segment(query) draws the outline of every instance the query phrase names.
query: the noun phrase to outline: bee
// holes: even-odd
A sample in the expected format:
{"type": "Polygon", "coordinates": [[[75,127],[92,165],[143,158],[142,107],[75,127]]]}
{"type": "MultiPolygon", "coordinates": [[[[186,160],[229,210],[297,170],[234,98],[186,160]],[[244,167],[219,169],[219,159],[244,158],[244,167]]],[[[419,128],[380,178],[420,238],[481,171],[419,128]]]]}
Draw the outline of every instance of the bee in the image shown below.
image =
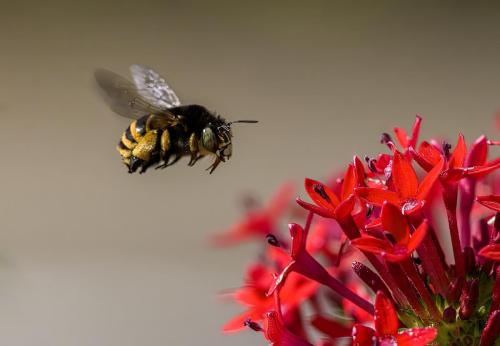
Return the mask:
{"type": "Polygon", "coordinates": [[[162,169],[174,164],[185,155],[191,157],[187,166],[192,166],[201,158],[208,155],[213,156],[214,160],[211,166],[207,168],[211,175],[221,162],[227,161],[232,156],[232,136],[231,125],[235,123],[256,123],[256,120],[241,120],[229,122],[201,105],[196,104],[182,105],[178,97],[162,76],[151,68],[141,65],[131,65],[130,70],[134,83],[109,70],[99,69],[95,71],[95,78],[104,98],[115,113],[130,118],[134,119],[122,135],[117,147],[123,162],[127,166],[129,174],[138,171],[143,174],[151,166],[157,164],[156,169],[162,169]]]}

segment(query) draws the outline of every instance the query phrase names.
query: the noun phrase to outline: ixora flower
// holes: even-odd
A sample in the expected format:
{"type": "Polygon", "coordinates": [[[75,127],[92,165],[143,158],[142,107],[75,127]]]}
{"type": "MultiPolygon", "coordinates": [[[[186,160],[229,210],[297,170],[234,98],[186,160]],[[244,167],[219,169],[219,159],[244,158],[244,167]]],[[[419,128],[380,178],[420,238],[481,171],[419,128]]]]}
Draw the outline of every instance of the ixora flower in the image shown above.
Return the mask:
{"type": "Polygon", "coordinates": [[[309,214],[304,221],[293,207],[291,187],[283,188],[266,207],[250,212],[228,232],[216,238],[218,244],[228,245],[238,243],[250,237],[261,241],[265,248],[249,267],[243,287],[232,291],[229,295],[246,310],[225,324],[223,331],[228,332],[250,329],[261,333],[266,341],[272,345],[286,346],[351,344],[360,346],[480,345],[500,345],[500,157],[491,157],[489,148],[500,143],[482,136],[468,147],[465,137],[460,134],[455,146],[433,140],[418,141],[422,118],[418,115],[409,135],[403,128],[394,128],[396,143],[388,133],[381,137],[389,150],[362,161],[356,157],[348,164],[342,175],[336,175],[326,183],[307,178],[304,185],[311,202],[298,197],[295,202],[309,214]],[[293,216],[295,223],[289,223],[288,232],[280,226],[293,216]]]}

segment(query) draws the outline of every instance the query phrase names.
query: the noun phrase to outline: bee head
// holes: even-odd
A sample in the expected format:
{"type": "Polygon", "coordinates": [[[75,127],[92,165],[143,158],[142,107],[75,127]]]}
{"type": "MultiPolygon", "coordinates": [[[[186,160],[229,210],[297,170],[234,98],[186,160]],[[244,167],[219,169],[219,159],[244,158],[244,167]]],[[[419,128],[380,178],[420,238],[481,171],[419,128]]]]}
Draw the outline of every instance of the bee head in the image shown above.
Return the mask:
{"type": "Polygon", "coordinates": [[[209,151],[217,155],[223,162],[231,157],[232,153],[232,132],[231,125],[235,123],[255,123],[258,121],[248,120],[242,120],[231,122],[226,122],[220,115],[215,122],[210,124],[202,130],[201,144],[209,151]]]}
{"type": "Polygon", "coordinates": [[[232,147],[231,138],[232,136],[231,125],[235,123],[256,123],[259,121],[253,120],[240,120],[231,122],[227,122],[223,120],[221,125],[218,126],[218,134],[220,142],[219,143],[219,149],[218,153],[222,160],[231,158],[232,152],[232,147]]]}

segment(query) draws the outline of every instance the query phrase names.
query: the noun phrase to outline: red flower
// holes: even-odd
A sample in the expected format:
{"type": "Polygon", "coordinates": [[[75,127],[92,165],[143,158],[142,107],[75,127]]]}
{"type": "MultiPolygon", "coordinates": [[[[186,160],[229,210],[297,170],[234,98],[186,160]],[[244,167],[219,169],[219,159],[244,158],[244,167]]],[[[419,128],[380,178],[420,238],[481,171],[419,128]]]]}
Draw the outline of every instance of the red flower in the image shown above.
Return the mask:
{"type": "Polygon", "coordinates": [[[431,189],[441,173],[444,166],[444,161],[441,157],[438,162],[430,171],[419,184],[416,173],[411,164],[410,160],[406,158],[399,152],[395,150],[393,159],[391,176],[394,187],[396,191],[378,188],[364,187],[359,187],[355,189],[357,195],[367,200],[371,203],[377,205],[382,205],[386,200],[396,206],[401,207],[402,213],[406,215],[414,213],[423,207],[431,189]]]}
{"type": "Polygon", "coordinates": [[[329,218],[341,218],[351,213],[355,203],[353,192],[355,187],[358,185],[358,179],[357,177],[359,174],[353,164],[349,164],[344,176],[341,189],[340,198],[327,186],[315,180],[307,178],[305,180],[305,187],[306,191],[315,204],[308,203],[298,198],[297,203],[306,209],[313,212],[318,215],[329,218]]]}
{"type": "Polygon", "coordinates": [[[381,220],[383,229],[389,232],[393,239],[382,239],[372,236],[364,234],[359,238],[352,240],[352,244],[361,250],[381,254],[387,260],[391,262],[398,262],[408,258],[411,254],[421,243],[427,234],[428,224],[425,220],[415,231],[410,237],[410,227],[398,208],[389,203],[385,202],[382,208],[381,220]]]}
{"type": "Polygon", "coordinates": [[[500,195],[491,195],[487,196],[477,196],[476,199],[478,202],[484,206],[497,212],[500,212],[500,195]]]}
{"type": "Polygon", "coordinates": [[[276,310],[271,311],[267,312],[265,317],[264,332],[266,339],[270,341],[270,345],[277,346],[312,346],[309,342],[294,334],[287,328],[284,322],[282,313],[281,312],[279,294],[277,290],[274,295],[275,306],[276,310]]]}
{"type": "MultiPolygon", "coordinates": [[[[479,178],[500,167],[500,163],[495,161],[486,164],[486,157],[482,150],[477,156],[478,158],[474,166],[464,167],[467,153],[467,150],[464,138],[460,133],[454,151],[447,161],[447,168],[440,177],[442,182],[445,183],[457,182],[461,179],[467,177],[472,177],[479,178]]],[[[428,172],[437,164],[443,155],[442,151],[434,145],[425,141],[422,142],[417,151],[410,149],[411,154],[415,160],[422,168],[428,172]]]]}
{"type": "Polygon", "coordinates": [[[398,319],[396,311],[390,300],[384,295],[382,291],[378,291],[375,302],[375,311],[374,318],[375,330],[359,324],[355,325],[352,332],[353,338],[353,345],[360,346],[371,346],[375,344],[394,346],[423,346],[433,341],[437,335],[437,329],[433,327],[406,329],[398,333],[398,319]]]}
{"type": "Polygon", "coordinates": [[[253,236],[262,237],[275,231],[277,226],[276,224],[287,208],[294,195],[295,189],[289,182],[280,187],[266,207],[248,212],[244,218],[225,232],[217,235],[212,238],[214,245],[223,246],[233,245],[241,242],[253,236]]]}
{"type": "MultiPolygon", "coordinates": [[[[238,331],[244,328],[245,321],[249,320],[258,322],[264,319],[267,312],[273,308],[274,299],[266,294],[273,281],[272,270],[259,263],[250,267],[247,274],[247,278],[244,286],[231,293],[231,296],[240,304],[247,307],[247,310],[232,319],[223,326],[223,332],[233,332],[238,331]]],[[[315,293],[319,285],[318,283],[307,279],[300,275],[293,273],[289,278],[286,285],[280,292],[282,304],[290,311],[294,309],[305,300],[315,293]]]]}
{"type": "Polygon", "coordinates": [[[412,134],[410,138],[407,133],[405,129],[397,127],[394,128],[394,132],[397,140],[404,151],[406,151],[411,148],[415,148],[417,144],[422,118],[417,114],[414,124],[412,128],[412,134]]]}
{"type": "Polygon", "coordinates": [[[305,230],[299,224],[290,224],[289,228],[292,239],[291,252],[291,261],[281,272],[276,278],[268,293],[269,295],[280,289],[284,284],[290,274],[294,272],[301,274],[310,279],[329,287],[343,297],[348,299],[361,308],[371,313],[374,307],[367,301],[349,289],[338,280],[328,273],[328,271],[306,250],[307,239],[308,233],[312,219],[312,211],[307,218],[305,230]]]}

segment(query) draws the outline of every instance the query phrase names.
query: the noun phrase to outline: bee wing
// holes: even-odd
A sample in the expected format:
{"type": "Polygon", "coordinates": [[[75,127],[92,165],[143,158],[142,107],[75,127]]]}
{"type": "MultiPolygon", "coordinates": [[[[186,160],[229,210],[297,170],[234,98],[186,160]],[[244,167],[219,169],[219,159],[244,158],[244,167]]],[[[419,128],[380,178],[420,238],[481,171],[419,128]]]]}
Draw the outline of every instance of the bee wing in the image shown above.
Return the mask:
{"type": "Polygon", "coordinates": [[[131,73],[139,94],[146,100],[152,104],[160,108],[170,108],[180,106],[180,100],[172,89],[166,82],[166,81],[159,73],[148,67],[136,64],[130,66],[131,73]]]}
{"type": "Polygon", "coordinates": [[[97,69],[95,72],[95,78],[103,97],[106,102],[114,112],[125,117],[136,119],[147,114],[157,114],[164,113],[162,117],[171,117],[173,120],[174,116],[165,108],[161,108],[151,104],[142,97],[138,92],[134,84],[117,74],[111,71],[103,69],[97,69]]]}

